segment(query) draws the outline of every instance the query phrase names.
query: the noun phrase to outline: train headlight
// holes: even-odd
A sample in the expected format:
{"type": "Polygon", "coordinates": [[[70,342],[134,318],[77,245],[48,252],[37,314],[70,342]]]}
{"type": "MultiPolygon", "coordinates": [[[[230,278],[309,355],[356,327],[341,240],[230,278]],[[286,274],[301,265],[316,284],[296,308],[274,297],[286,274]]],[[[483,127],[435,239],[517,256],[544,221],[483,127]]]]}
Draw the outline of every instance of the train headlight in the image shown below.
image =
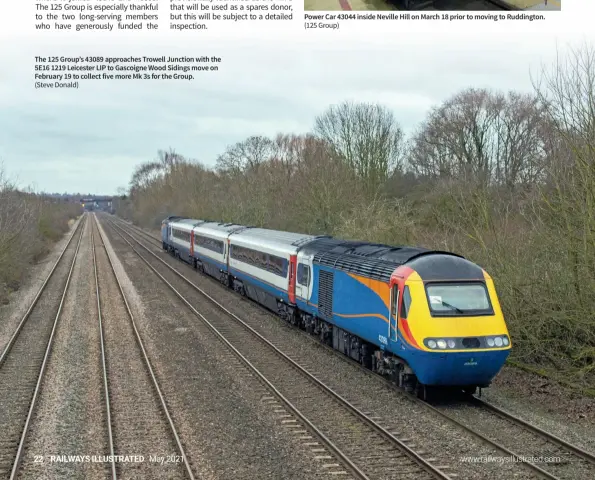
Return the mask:
{"type": "Polygon", "coordinates": [[[509,345],[509,341],[507,337],[503,337],[503,344],[504,346],[508,346],[509,345]]]}
{"type": "Polygon", "coordinates": [[[447,342],[445,340],[441,339],[437,341],[437,344],[440,349],[445,349],[447,346],[447,342]]]}
{"type": "Polygon", "coordinates": [[[487,341],[487,343],[489,347],[493,347],[495,343],[493,338],[488,338],[487,341]]]}
{"type": "Polygon", "coordinates": [[[497,347],[501,347],[503,345],[503,341],[501,337],[496,337],[495,340],[495,344],[497,347]]]}
{"type": "Polygon", "coordinates": [[[428,342],[427,343],[429,348],[434,349],[438,346],[437,345],[435,341],[433,340],[428,340],[428,342]]]}
{"type": "Polygon", "coordinates": [[[446,342],[448,343],[448,347],[452,349],[454,349],[456,345],[456,342],[452,339],[450,339],[446,342]]]}

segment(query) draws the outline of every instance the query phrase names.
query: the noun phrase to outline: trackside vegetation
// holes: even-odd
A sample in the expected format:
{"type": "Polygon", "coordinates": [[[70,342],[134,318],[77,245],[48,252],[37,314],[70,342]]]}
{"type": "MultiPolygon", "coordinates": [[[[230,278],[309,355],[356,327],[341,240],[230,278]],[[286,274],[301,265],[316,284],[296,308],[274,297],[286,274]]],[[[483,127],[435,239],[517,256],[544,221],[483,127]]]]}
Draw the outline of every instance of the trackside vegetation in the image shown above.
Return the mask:
{"type": "Polygon", "coordinates": [[[393,244],[409,244],[457,252],[484,267],[494,279],[513,339],[512,363],[595,393],[595,50],[589,46],[561,55],[554,65],[544,67],[533,80],[533,93],[503,92],[469,88],[436,105],[412,134],[406,135],[390,110],[381,105],[349,103],[331,106],[315,119],[312,131],[306,134],[282,133],[273,138],[255,135],[227,147],[211,169],[172,150],[159,152],[157,159],[136,166],[129,188],[117,202],[117,213],[144,227],[158,228],[162,217],[173,214],[301,232],[332,235],[393,244]]]}
{"type": "Polygon", "coordinates": [[[11,292],[19,288],[30,266],[40,261],[50,250],[53,244],[58,241],[69,228],[69,222],[82,213],[82,207],[77,203],[65,202],[59,199],[40,194],[19,190],[0,169],[0,303],[6,303],[11,292]]]}

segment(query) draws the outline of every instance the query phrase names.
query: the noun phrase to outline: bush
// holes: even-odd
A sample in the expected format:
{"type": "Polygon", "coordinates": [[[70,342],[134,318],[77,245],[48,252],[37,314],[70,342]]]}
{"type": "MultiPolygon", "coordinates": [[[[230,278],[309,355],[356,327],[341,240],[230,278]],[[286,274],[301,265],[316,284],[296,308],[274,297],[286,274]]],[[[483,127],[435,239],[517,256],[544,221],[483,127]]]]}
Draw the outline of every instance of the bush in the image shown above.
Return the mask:
{"type": "Polygon", "coordinates": [[[50,251],[51,244],[59,240],[69,228],[69,221],[82,213],[80,205],[73,203],[67,203],[41,195],[19,191],[4,176],[0,169],[0,302],[4,303],[8,302],[8,294],[20,287],[29,265],[36,262],[50,251]]]}

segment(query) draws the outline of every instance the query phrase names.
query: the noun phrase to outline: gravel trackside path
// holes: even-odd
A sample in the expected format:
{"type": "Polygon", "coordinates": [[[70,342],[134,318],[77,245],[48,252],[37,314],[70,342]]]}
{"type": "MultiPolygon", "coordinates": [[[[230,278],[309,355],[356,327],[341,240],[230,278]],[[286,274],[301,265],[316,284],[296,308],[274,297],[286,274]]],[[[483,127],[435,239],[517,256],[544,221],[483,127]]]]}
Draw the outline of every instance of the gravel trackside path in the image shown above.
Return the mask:
{"type": "Polygon", "coordinates": [[[53,260],[45,272],[45,277],[38,282],[33,282],[34,289],[24,292],[23,305],[13,311],[18,318],[13,322],[14,318],[10,318],[11,330],[5,330],[6,334],[0,353],[4,360],[0,367],[0,477],[9,476],[13,465],[31,402],[38,380],[41,367],[66,283],[80,237],[80,229],[72,233],[75,233],[68,245],[69,238],[65,239],[58,247],[59,251],[53,256],[53,260]],[[15,336],[10,351],[5,350],[9,343],[9,339],[16,331],[17,326],[30,306],[66,244],[67,247],[61,260],[28,317],[23,323],[19,334],[15,336]]]}
{"type": "Polygon", "coordinates": [[[493,386],[484,391],[484,399],[495,405],[512,413],[543,429],[553,433],[569,442],[589,451],[595,452],[595,398],[588,398],[564,388],[554,382],[536,376],[512,367],[505,367],[496,378],[493,386]]]}
{"type": "Polygon", "coordinates": [[[506,446],[515,453],[527,458],[537,458],[542,457],[542,461],[537,461],[537,466],[559,479],[564,480],[595,478],[595,464],[574,453],[572,450],[546,440],[540,435],[525,428],[479,404],[472,401],[461,400],[454,404],[437,406],[438,408],[453,418],[506,446]]]}
{"type": "Polygon", "coordinates": [[[28,446],[21,468],[20,478],[34,478],[105,479],[107,472],[107,463],[50,461],[50,456],[73,455],[105,455],[107,451],[103,402],[101,395],[101,374],[99,362],[99,341],[91,248],[91,223],[88,218],[60,320],[56,331],[54,344],[34,419],[28,435],[28,446]],[[43,462],[35,462],[34,455],[43,455],[43,462]]]}
{"type": "Polygon", "coordinates": [[[109,240],[122,264],[116,266],[148,350],[149,356],[152,360],[191,463],[198,477],[206,479],[292,479],[337,478],[323,468],[325,456],[318,453],[308,444],[313,442],[294,435],[283,421],[284,415],[263,388],[227,350],[164,285],[109,226],[104,224],[109,240]]]}
{"type": "Polygon", "coordinates": [[[137,462],[117,463],[117,475],[122,478],[158,478],[179,479],[184,478],[183,466],[182,462],[168,463],[151,462],[150,455],[174,458],[178,453],[170,429],[153,386],[124,303],[99,232],[95,228],[94,237],[102,315],[108,378],[108,383],[113,430],[115,455],[142,455],[145,461],[137,462]]]}

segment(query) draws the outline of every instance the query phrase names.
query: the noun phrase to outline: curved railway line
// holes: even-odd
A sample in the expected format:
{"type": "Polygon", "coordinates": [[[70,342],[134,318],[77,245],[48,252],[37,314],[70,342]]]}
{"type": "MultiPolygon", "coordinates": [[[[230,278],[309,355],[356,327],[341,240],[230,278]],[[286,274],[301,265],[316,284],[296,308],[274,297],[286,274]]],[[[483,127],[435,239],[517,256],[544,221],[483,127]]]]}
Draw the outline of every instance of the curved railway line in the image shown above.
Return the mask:
{"type": "MultiPolygon", "coordinates": [[[[162,391],[151,364],[121,283],[116,273],[111,255],[105,246],[103,235],[97,224],[97,220],[94,214],[91,237],[94,275],[98,314],[98,324],[100,332],[101,352],[101,358],[108,436],[111,459],[111,479],[116,480],[120,469],[114,460],[116,455],[123,455],[129,453],[119,446],[118,425],[112,425],[113,420],[118,418],[125,421],[138,418],[138,402],[142,401],[144,405],[149,405],[154,417],[164,416],[176,450],[182,460],[181,464],[174,464],[173,468],[179,467],[183,472],[168,471],[168,478],[179,478],[173,473],[182,473],[178,476],[194,480],[194,475],[162,391]],[[124,332],[115,346],[106,345],[106,335],[102,312],[102,291],[100,287],[98,262],[98,253],[95,247],[95,230],[101,246],[101,254],[103,258],[109,265],[113,281],[117,286],[119,297],[124,305],[122,310],[126,310],[131,332],[127,332],[135,339],[125,337],[124,332]],[[150,383],[150,387],[158,398],[158,402],[153,402],[149,399],[139,399],[132,395],[128,395],[135,384],[135,379],[129,377],[136,374],[146,377],[146,381],[150,383]],[[119,387],[121,391],[114,402],[109,402],[117,388],[111,388],[110,372],[119,368],[125,362],[129,369],[120,381],[126,385],[119,387]],[[142,359],[141,363],[147,369],[143,372],[134,372],[130,359],[126,357],[125,346],[119,342],[129,345],[134,343],[137,348],[137,353],[142,359]],[[112,407],[119,408],[123,412],[119,415],[112,415],[112,407]],[[108,358],[111,353],[112,358],[108,358]]],[[[137,428],[136,434],[141,437],[150,433],[147,431],[140,432],[137,428]]],[[[151,392],[141,388],[131,393],[138,394],[138,390],[144,390],[148,396],[151,392]]],[[[143,416],[147,416],[147,412],[143,412],[143,416]]],[[[130,449],[137,446],[129,445],[130,449]]]]}
{"type": "MultiPolygon", "coordinates": [[[[417,479],[436,478],[445,480],[451,478],[431,459],[407,445],[407,440],[398,438],[398,433],[389,431],[377,423],[375,419],[360,410],[276,347],[242,320],[195,285],[114,223],[110,222],[111,226],[138,256],[211,331],[237,356],[302,423],[294,426],[300,432],[304,426],[315,434],[323,445],[345,466],[345,473],[361,479],[383,479],[395,477],[417,479]],[[188,299],[150,263],[156,260],[177,277],[216,303],[225,314],[220,316],[212,316],[208,319],[194,307],[188,299]],[[149,254],[151,262],[123,236],[127,235],[149,254]]],[[[320,449],[319,453],[323,454],[325,449],[320,449]]],[[[291,424],[296,420],[287,419],[291,424]]]]}
{"type": "Polygon", "coordinates": [[[1,386],[0,431],[2,435],[0,446],[0,474],[5,475],[12,480],[17,476],[27,443],[27,436],[35,410],[52,348],[55,334],[60,318],[83,236],[86,218],[82,218],[79,222],[51,270],[0,356],[0,378],[1,386]],[[66,274],[66,281],[59,290],[61,294],[58,300],[48,287],[58,277],[57,272],[66,274]],[[73,241],[78,231],[78,240],[74,246],[73,241]],[[63,271],[68,268],[67,273],[63,271]]]}
{"type": "MultiPolygon", "coordinates": [[[[421,405],[487,444],[510,457],[520,464],[527,466],[536,476],[553,480],[557,479],[561,480],[573,478],[589,478],[595,478],[595,455],[564,440],[476,397],[466,398],[459,402],[455,408],[451,405],[432,405],[404,392],[385,379],[366,369],[347,357],[341,355],[337,355],[356,368],[377,379],[380,385],[388,387],[417,405],[421,405]],[[484,433],[473,426],[472,423],[459,417],[475,416],[479,415],[493,427],[484,433]],[[523,439],[523,453],[516,452],[506,447],[512,435],[523,439]],[[529,461],[526,457],[559,457],[561,462],[542,463],[538,466],[536,462],[529,461]],[[454,415],[458,408],[462,416],[454,415]],[[502,431],[507,433],[503,439],[502,431]]],[[[161,262],[193,288],[211,301],[224,311],[238,323],[244,322],[226,309],[210,296],[161,259],[139,240],[126,231],[121,230],[152,256],[161,262]]],[[[153,235],[127,222],[120,222],[128,230],[141,235],[149,241],[157,248],[161,249],[161,241],[153,235]]],[[[226,333],[237,334],[234,329],[222,327],[226,333]]],[[[296,329],[301,334],[312,341],[316,341],[309,335],[296,329]]],[[[141,258],[145,259],[131,244],[127,242],[141,258]]],[[[245,329],[253,331],[254,335],[259,335],[246,324],[245,329]]],[[[263,339],[271,348],[276,349],[268,340],[263,339]]],[[[333,349],[316,342],[319,345],[336,353],[333,349]]],[[[263,308],[258,307],[269,315],[273,315],[263,308]]],[[[124,239],[122,233],[117,233],[124,239]]]]}

